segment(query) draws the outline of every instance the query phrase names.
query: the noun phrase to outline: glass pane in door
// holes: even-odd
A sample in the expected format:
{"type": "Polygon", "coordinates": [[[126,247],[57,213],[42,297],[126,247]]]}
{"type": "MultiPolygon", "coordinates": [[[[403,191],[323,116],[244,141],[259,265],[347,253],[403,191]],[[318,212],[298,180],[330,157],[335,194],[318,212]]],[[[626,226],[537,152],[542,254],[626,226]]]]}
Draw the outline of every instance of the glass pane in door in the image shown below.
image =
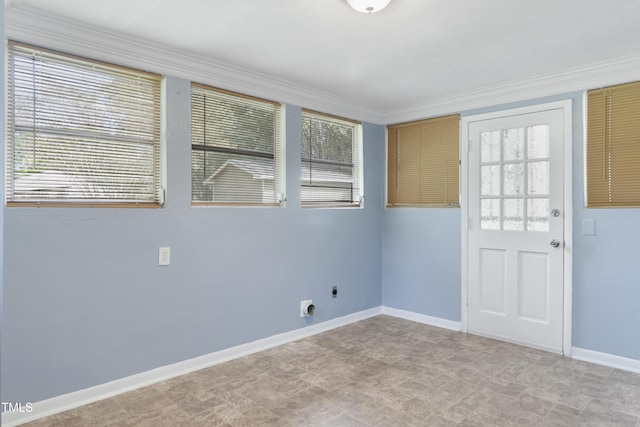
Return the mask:
{"type": "Polygon", "coordinates": [[[504,135],[503,150],[503,160],[506,161],[521,160],[524,156],[524,128],[516,128],[514,129],[507,129],[503,130],[504,135]]]}
{"type": "Polygon", "coordinates": [[[527,128],[527,157],[531,159],[549,158],[549,127],[548,123],[543,125],[532,126],[527,128]]]}
{"type": "Polygon", "coordinates": [[[524,169],[523,164],[519,163],[511,163],[503,166],[503,195],[522,195],[524,191],[524,169]]]}
{"type": "Polygon", "coordinates": [[[527,231],[538,231],[545,232],[549,231],[549,198],[539,198],[537,199],[528,199],[527,216],[527,231]]]}
{"type": "Polygon", "coordinates": [[[549,231],[549,201],[548,197],[550,189],[549,161],[550,149],[548,124],[486,131],[480,134],[481,151],[480,156],[480,195],[485,198],[480,202],[481,216],[481,228],[487,230],[530,231],[549,231]]]}
{"type": "Polygon", "coordinates": [[[483,163],[500,161],[501,142],[500,141],[500,131],[492,131],[488,132],[482,132],[480,136],[481,144],[481,162],[483,163]]]}
{"type": "Polygon", "coordinates": [[[539,161],[537,162],[532,162],[527,164],[528,174],[528,195],[549,195],[549,161],[539,161]]]}
{"type": "Polygon", "coordinates": [[[519,199],[504,199],[503,202],[504,206],[503,213],[503,230],[522,231],[524,228],[524,199],[517,198],[519,199]]]}
{"type": "Polygon", "coordinates": [[[500,169],[498,165],[490,165],[486,166],[481,166],[481,195],[486,196],[486,195],[499,196],[500,194],[500,169]]]}
{"type": "Polygon", "coordinates": [[[481,199],[481,228],[487,230],[500,230],[500,198],[494,199],[481,199]]]}

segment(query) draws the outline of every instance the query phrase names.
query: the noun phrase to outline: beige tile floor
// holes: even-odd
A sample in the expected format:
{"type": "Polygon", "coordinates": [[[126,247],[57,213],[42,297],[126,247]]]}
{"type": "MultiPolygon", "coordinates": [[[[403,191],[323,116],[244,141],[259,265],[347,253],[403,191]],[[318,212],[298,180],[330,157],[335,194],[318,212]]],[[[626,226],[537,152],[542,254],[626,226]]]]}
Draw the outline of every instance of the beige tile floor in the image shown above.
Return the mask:
{"type": "Polygon", "coordinates": [[[307,426],[588,426],[640,426],[640,375],[573,360],[544,352],[480,337],[458,333],[386,316],[378,316],[373,318],[111,398],[31,423],[30,426],[307,426]]]}

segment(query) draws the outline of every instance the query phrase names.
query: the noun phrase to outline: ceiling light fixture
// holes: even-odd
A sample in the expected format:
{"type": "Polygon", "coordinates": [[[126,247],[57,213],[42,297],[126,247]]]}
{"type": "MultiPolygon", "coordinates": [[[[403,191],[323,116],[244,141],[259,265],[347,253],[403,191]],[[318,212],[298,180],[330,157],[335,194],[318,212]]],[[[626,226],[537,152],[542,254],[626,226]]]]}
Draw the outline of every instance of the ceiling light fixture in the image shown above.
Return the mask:
{"type": "Polygon", "coordinates": [[[389,4],[391,0],[346,0],[349,5],[358,12],[371,14],[379,11],[385,8],[389,4]]]}

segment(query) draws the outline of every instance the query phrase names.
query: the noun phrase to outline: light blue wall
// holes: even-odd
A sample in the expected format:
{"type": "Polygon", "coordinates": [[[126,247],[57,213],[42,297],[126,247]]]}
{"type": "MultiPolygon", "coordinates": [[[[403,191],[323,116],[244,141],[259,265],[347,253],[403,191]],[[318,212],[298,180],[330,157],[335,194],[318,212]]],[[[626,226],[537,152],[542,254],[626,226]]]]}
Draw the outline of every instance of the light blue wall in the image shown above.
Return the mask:
{"type": "Polygon", "coordinates": [[[573,346],[639,360],[640,359],[640,209],[586,209],[584,194],[584,145],[580,142],[583,136],[582,113],[582,97],[574,101],[578,108],[574,108],[574,192],[573,196],[574,212],[574,245],[573,346]],[[590,235],[585,221],[595,222],[595,235],[590,235]]]}
{"type": "MultiPolygon", "coordinates": [[[[575,255],[574,282],[574,346],[582,348],[640,360],[640,212],[636,209],[584,209],[578,205],[575,213],[576,229],[574,235],[575,255]],[[582,225],[584,220],[595,220],[596,236],[582,236],[582,225]]],[[[577,193],[576,197],[582,202],[583,196],[577,193]]]]}
{"type": "MultiPolygon", "coordinates": [[[[573,105],[573,206],[574,213],[573,306],[573,346],[640,360],[640,311],[638,303],[640,299],[640,209],[584,209],[584,131],[582,93],[572,93],[552,97],[464,112],[463,116],[478,114],[561,100],[570,99],[573,105]],[[583,235],[583,220],[595,220],[596,236],[583,235]]],[[[383,305],[456,321],[460,321],[460,211],[455,209],[385,209],[383,216],[383,269],[382,273],[383,305]]]]}
{"type": "MultiPolygon", "coordinates": [[[[189,81],[167,78],[167,203],[163,209],[4,209],[4,318],[1,362],[3,401],[22,402],[41,400],[276,334],[383,304],[387,306],[456,321],[460,320],[460,209],[384,209],[385,133],[383,126],[364,125],[365,209],[300,209],[299,204],[300,107],[287,106],[287,208],[190,208],[189,81]],[[318,308],[313,320],[297,317],[299,300],[312,297],[318,308]],[[157,267],[158,246],[172,246],[171,267],[157,267]],[[339,285],[339,297],[333,300],[329,293],[333,284],[339,285]]],[[[574,236],[574,346],[640,360],[640,341],[636,330],[640,322],[640,264],[635,259],[640,250],[640,210],[584,210],[582,95],[577,93],[462,113],[468,115],[564,99],[573,100],[574,236]],[[596,236],[583,236],[583,220],[596,220],[596,236]]]]}
{"type": "Polygon", "coordinates": [[[456,321],[460,321],[461,279],[461,242],[460,209],[441,209],[392,208],[383,210],[383,244],[382,283],[383,305],[427,315],[456,321]]]}
{"type": "Polygon", "coordinates": [[[5,317],[2,361],[4,401],[18,402],[37,401],[98,384],[380,305],[381,219],[384,143],[384,127],[364,124],[365,209],[304,209],[299,208],[300,148],[300,107],[287,106],[287,176],[288,202],[286,208],[258,208],[190,207],[190,186],[189,81],[167,77],[167,203],[163,209],[95,209],[5,208],[5,317]],[[318,309],[312,319],[298,318],[299,300],[312,298],[318,309]],[[157,267],[159,246],[171,246],[171,267],[157,267]],[[339,298],[331,299],[331,286],[339,285],[339,298]]]}

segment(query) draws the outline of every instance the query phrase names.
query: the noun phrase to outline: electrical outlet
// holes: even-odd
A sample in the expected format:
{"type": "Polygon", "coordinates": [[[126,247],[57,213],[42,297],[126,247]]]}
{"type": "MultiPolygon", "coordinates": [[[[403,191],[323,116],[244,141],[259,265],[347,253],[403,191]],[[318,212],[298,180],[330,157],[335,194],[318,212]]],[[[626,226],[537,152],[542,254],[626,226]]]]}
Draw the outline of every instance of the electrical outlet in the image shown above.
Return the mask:
{"type": "Polygon", "coordinates": [[[336,285],[335,284],[332,288],[332,298],[337,298],[338,294],[338,290],[336,285]]]}
{"type": "Polygon", "coordinates": [[[158,265],[161,266],[169,266],[170,264],[170,247],[161,247],[159,248],[159,252],[158,265]]]}

